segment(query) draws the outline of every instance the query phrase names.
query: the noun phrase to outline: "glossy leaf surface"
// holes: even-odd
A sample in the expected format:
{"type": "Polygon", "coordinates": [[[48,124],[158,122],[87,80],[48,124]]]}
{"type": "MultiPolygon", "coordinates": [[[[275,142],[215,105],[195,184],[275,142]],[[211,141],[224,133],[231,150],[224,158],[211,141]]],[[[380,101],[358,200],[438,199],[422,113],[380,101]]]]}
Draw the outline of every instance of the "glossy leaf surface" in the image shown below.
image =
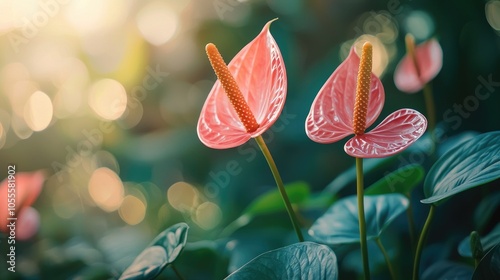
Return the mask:
{"type": "Polygon", "coordinates": [[[282,248],[270,251],[260,255],[227,277],[226,279],[234,280],[247,279],[276,280],[298,280],[303,279],[334,280],[338,278],[337,260],[335,254],[329,247],[311,242],[302,242],[282,248]]]}
{"type": "MultiPolygon", "coordinates": [[[[483,237],[480,238],[482,247],[485,252],[489,250],[497,244],[500,243],[500,224],[497,224],[493,230],[489,233],[483,237]]],[[[458,250],[459,254],[464,257],[472,257],[472,254],[470,244],[470,236],[468,236],[462,240],[459,245],[458,250]]]]}
{"type": "Polygon", "coordinates": [[[442,67],[443,53],[442,49],[437,40],[431,39],[415,48],[416,63],[418,64],[419,73],[417,73],[417,68],[415,67],[414,60],[407,53],[397,66],[394,75],[394,81],[398,89],[407,93],[414,93],[422,89],[424,85],[433,79],[438,74],[442,67]]]}
{"type": "Polygon", "coordinates": [[[424,191],[426,198],[420,202],[425,203],[437,203],[454,195],[474,187],[479,186],[500,178],[500,131],[481,134],[471,139],[452,149],[444,155],[433,165],[426,178],[424,184],[424,191]]]}
{"type": "MultiPolygon", "coordinates": [[[[335,142],[353,133],[353,113],[356,94],[356,89],[357,77],[360,59],[352,47],[348,58],[336,69],[323,86],[318,93],[312,105],[306,121],[306,132],[310,139],[319,143],[330,143],[335,142]]],[[[368,105],[366,126],[373,124],[381,112],[384,102],[385,95],[383,86],[379,78],[372,74],[368,105]]]]}
{"type": "Polygon", "coordinates": [[[425,117],[417,111],[410,109],[401,109],[391,114],[375,128],[369,132],[361,135],[356,135],[347,142],[344,147],[346,153],[354,157],[363,158],[373,158],[390,156],[402,151],[416,141],[419,137],[423,135],[427,127],[427,121],[425,117]]]}
{"type": "MultiPolygon", "coordinates": [[[[324,215],[317,219],[309,230],[309,234],[313,237],[313,239],[326,244],[337,244],[354,243],[359,242],[359,234],[357,196],[350,196],[336,202],[332,207],[328,209],[324,215]]],[[[386,195],[366,196],[364,199],[367,240],[378,238],[386,227],[398,216],[405,211],[408,206],[409,202],[407,198],[400,194],[384,194],[386,195]]]]}
{"type": "Polygon", "coordinates": [[[187,242],[188,225],[184,223],[179,223],[168,228],[157,236],[152,242],[134,261],[123,273],[120,277],[120,279],[154,279],[165,267],[173,262],[177,258],[187,242]]]}
{"type": "Polygon", "coordinates": [[[260,34],[240,51],[231,61],[228,66],[259,125],[258,129],[252,133],[248,133],[243,125],[219,81],[215,83],[207,98],[200,115],[197,129],[200,140],[208,147],[219,149],[233,148],[242,144],[251,138],[262,134],[277,120],[283,108],[286,96],[287,80],[284,62],[277,44],[269,31],[271,20],[264,27],[260,34]]]}
{"type": "Polygon", "coordinates": [[[489,251],[481,260],[479,264],[476,268],[473,275],[472,280],[481,280],[500,279],[500,244],[497,244],[494,248],[489,251]]]}

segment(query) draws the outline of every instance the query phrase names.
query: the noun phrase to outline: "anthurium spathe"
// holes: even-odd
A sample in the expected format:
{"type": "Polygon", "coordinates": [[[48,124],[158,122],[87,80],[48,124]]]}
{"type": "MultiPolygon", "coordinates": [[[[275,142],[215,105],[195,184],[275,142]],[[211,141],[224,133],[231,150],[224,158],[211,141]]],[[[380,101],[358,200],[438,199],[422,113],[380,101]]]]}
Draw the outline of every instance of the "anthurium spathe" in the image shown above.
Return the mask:
{"type": "Polygon", "coordinates": [[[415,47],[414,39],[411,35],[407,35],[406,38],[407,53],[398,64],[394,73],[394,81],[397,88],[406,93],[415,93],[419,91],[438,74],[442,67],[443,52],[439,42],[435,39],[431,39],[415,47]]]}
{"type": "MultiPolygon", "coordinates": [[[[5,178],[0,184],[0,201],[10,202],[8,203],[2,204],[6,206],[0,209],[0,220],[4,221],[8,221],[8,218],[16,218],[15,222],[16,228],[16,238],[20,240],[25,240],[31,238],[37,231],[39,226],[40,218],[36,209],[30,207],[36,200],[40,193],[46,177],[42,171],[36,171],[34,172],[20,172],[11,178],[5,178]]],[[[0,223],[0,231],[7,233],[11,230],[7,227],[8,223],[0,223]]]]}
{"type": "Polygon", "coordinates": [[[374,158],[390,156],[403,150],[415,141],[424,133],[427,126],[427,121],[423,115],[413,109],[401,109],[391,114],[370,132],[364,133],[365,129],[374,123],[381,111],[384,103],[384,89],[380,79],[371,72],[372,58],[371,59],[372,47],[370,43],[365,43],[363,49],[368,55],[361,61],[353,46],[348,57],[332,74],[320,90],[313,103],[306,121],[306,133],[311,140],[320,143],[332,143],[340,140],[351,134],[356,134],[344,146],[345,152],[353,157],[362,158],[374,158]]]}
{"type": "Polygon", "coordinates": [[[247,142],[250,138],[259,136],[272,126],[279,116],[283,108],[286,97],[287,83],[286,72],[282,56],[278,47],[269,30],[271,22],[270,20],[264,27],[259,35],[242,49],[230,62],[227,67],[214,44],[208,44],[206,50],[218,78],[210,92],[202,109],[197,128],[199,138],[208,147],[219,149],[223,149],[235,147],[247,142]]]}

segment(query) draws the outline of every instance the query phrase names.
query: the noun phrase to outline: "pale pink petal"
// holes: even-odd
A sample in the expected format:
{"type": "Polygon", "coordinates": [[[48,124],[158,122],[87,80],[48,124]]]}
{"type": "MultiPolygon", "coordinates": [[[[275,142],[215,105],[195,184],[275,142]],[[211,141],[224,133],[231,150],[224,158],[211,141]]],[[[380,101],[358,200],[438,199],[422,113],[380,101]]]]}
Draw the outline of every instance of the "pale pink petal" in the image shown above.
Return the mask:
{"type": "Polygon", "coordinates": [[[219,81],[215,83],[206,100],[198,122],[198,135],[201,141],[209,147],[219,149],[231,148],[241,145],[251,138],[262,134],[277,120],[283,108],[286,96],[287,80],[283,58],[277,45],[269,30],[271,20],[264,27],[260,34],[240,51],[231,61],[228,66],[249,106],[260,126],[254,133],[247,133],[244,126],[240,121],[226,94],[219,81]]]}
{"type": "Polygon", "coordinates": [[[420,78],[418,75],[412,58],[407,55],[405,55],[396,68],[394,75],[394,81],[397,88],[402,91],[408,93],[414,93],[420,91],[424,85],[433,79],[438,74],[442,67],[442,58],[443,54],[442,49],[437,40],[433,39],[415,47],[415,53],[420,72],[420,78]]]}
{"type": "MultiPolygon", "coordinates": [[[[45,177],[44,173],[41,171],[37,171],[33,172],[19,172],[14,175],[15,180],[10,182],[15,185],[15,192],[10,192],[8,187],[9,181],[6,177],[0,184],[0,200],[5,207],[0,207],[0,221],[6,221],[7,218],[10,217],[8,207],[8,199],[15,198],[15,214],[19,213],[23,208],[31,205],[35,202],[41,191],[45,177]]],[[[0,223],[0,230],[4,231],[7,229],[5,223],[0,223]]]]}
{"type": "Polygon", "coordinates": [[[381,123],[371,131],[362,135],[356,136],[351,139],[345,144],[344,149],[346,153],[354,157],[363,158],[375,158],[386,157],[402,151],[408,147],[424,134],[427,126],[427,120],[422,114],[417,111],[410,109],[401,109],[391,114],[381,123]]]}
{"type": "MultiPolygon", "coordinates": [[[[356,92],[356,85],[360,59],[352,47],[349,56],[332,74],[320,90],[313,103],[306,121],[306,132],[310,139],[319,143],[330,143],[335,142],[353,133],[353,114],[356,92]]],[[[371,89],[368,106],[366,127],[370,126],[374,122],[381,112],[384,102],[384,88],[379,78],[373,74],[371,76],[371,89]]]]}
{"type": "Polygon", "coordinates": [[[22,210],[19,214],[18,218],[16,222],[16,240],[25,240],[29,239],[34,236],[37,232],[39,228],[40,222],[40,218],[39,214],[37,210],[31,207],[27,207],[22,210]]]}

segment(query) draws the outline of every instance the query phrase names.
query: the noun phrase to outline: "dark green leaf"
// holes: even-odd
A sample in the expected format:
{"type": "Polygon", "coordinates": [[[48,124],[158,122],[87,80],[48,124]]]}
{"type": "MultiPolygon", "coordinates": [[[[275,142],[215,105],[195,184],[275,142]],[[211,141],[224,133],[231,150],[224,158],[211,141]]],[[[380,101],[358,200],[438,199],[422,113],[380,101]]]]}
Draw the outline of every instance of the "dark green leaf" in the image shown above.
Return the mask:
{"type": "Polygon", "coordinates": [[[408,194],[423,180],[425,172],[422,166],[418,164],[410,164],[399,169],[385,176],[373,184],[365,190],[365,195],[373,195],[391,193],[395,193],[408,194]]]}
{"type": "Polygon", "coordinates": [[[496,131],[479,135],[459,145],[452,149],[444,155],[433,165],[426,178],[424,184],[424,191],[426,198],[420,202],[425,203],[433,203],[435,204],[456,194],[471,188],[476,187],[500,178],[500,131],[496,131]]]}
{"type": "Polygon", "coordinates": [[[500,192],[496,192],[489,195],[483,199],[481,201],[477,207],[474,212],[474,223],[476,229],[481,230],[485,227],[492,217],[496,210],[500,205],[500,192]]]}
{"type": "MultiPolygon", "coordinates": [[[[326,186],[323,192],[333,195],[337,194],[341,190],[350,185],[355,185],[356,181],[356,166],[351,167],[339,175],[330,183],[326,186]]],[[[367,175],[383,168],[391,164],[397,157],[387,157],[385,158],[372,158],[364,159],[363,164],[363,170],[365,175],[367,175]]]]}
{"type": "Polygon", "coordinates": [[[450,279],[459,280],[470,280],[473,273],[473,268],[469,266],[461,264],[448,261],[441,261],[432,265],[425,270],[422,275],[421,279],[424,280],[450,279]]]}
{"type": "MultiPolygon", "coordinates": [[[[480,239],[484,251],[487,251],[497,244],[500,243],[500,224],[497,224],[495,228],[488,234],[480,239]]],[[[470,236],[468,236],[460,242],[458,249],[459,254],[464,257],[472,257],[472,254],[470,246],[470,236]]]]}
{"type": "Polygon", "coordinates": [[[483,280],[500,279],[500,244],[498,244],[490,250],[483,258],[478,265],[475,270],[472,279],[475,280],[483,280]]]}
{"type": "Polygon", "coordinates": [[[226,279],[249,279],[272,280],[284,279],[282,280],[316,279],[335,280],[338,276],[337,260],[335,254],[329,247],[311,242],[302,242],[282,248],[270,251],[260,255],[227,277],[226,279]]]}
{"type": "Polygon", "coordinates": [[[187,239],[188,225],[184,223],[179,223],[168,228],[157,236],[152,242],[134,261],[121,276],[120,279],[152,279],[159,275],[163,269],[177,258],[184,247],[187,239]]]}
{"type": "MultiPolygon", "coordinates": [[[[351,196],[338,201],[322,216],[313,224],[308,233],[317,241],[328,244],[339,244],[360,242],[359,241],[358,209],[356,196],[351,196]]],[[[409,202],[407,198],[400,194],[384,194],[386,195],[366,196],[364,199],[365,215],[367,235],[367,239],[371,239],[378,238],[384,229],[399,215],[407,209],[409,202]]]]}

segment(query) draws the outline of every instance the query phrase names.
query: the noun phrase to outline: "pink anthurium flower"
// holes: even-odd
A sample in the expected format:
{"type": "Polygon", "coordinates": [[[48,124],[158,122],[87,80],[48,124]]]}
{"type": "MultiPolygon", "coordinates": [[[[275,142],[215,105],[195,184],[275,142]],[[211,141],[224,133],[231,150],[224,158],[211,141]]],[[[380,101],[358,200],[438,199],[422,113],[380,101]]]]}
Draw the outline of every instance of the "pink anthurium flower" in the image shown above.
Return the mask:
{"type": "Polygon", "coordinates": [[[415,47],[414,38],[410,35],[406,36],[407,53],[398,64],[394,73],[394,81],[397,88],[406,93],[415,93],[419,91],[438,74],[442,67],[442,62],[443,52],[440,45],[436,39],[432,39],[421,44],[415,47]]]}
{"type": "Polygon", "coordinates": [[[418,139],[425,131],[428,122],[423,115],[413,109],[401,109],[391,114],[370,132],[364,133],[365,129],[374,123],[381,111],[384,103],[384,89],[380,79],[371,72],[372,62],[372,47],[370,43],[365,43],[363,47],[363,54],[361,60],[352,47],[348,57],[333,73],[320,90],[313,103],[306,121],[306,133],[311,140],[320,143],[332,143],[340,140],[351,134],[356,134],[344,146],[345,152],[353,157],[364,158],[374,158],[390,156],[403,150],[418,139]]]}
{"type": "Polygon", "coordinates": [[[231,61],[227,67],[214,44],[208,44],[206,50],[212,65],[217,75],[218,79],[211,90],[202,109],[199,119],[197,129],[198,135],[202,143],[209,147],[217,149],[223,149],[235,147],[241,145],[250,139],[259,136],[272,126],[279,116],[283,108],[286,97],[287,83],[286,71],[281,53],[274,39],[269,31],[271,20],[264,27],[259,35],[242,49],[231,61]]]}
{"type": "MultiPolygon", "coordinates": [[[[0,221],[9,221],[6,219],[13,217],[18,218],[15,220],[16,228],[16,239],[23,240],[29,239],[37,232],[39,225],[39,214],[34,208],[30,207],[36,200],[40,193],[45,179],[45,174],[41,171],[37,171],[33,172],[20,172],[15,174],[15,181],[5,178],[0,184],[0,200],[3,202],[11,202],[14,207],[13,216],[10,210],[7,203],[2,203],[5,207],[0,208],[0,221]],[[7,200],[14,198],[16,202],[7,200]],[[13,188],[9,187],[9,182],[12,186],[16,186],[13,188]],[[10,191],[12,188],[16,192],[10,191]]],[[[10,234],[10,229],[7,225],[7,223],[0,223],[0,231],[10,234]]]]}

